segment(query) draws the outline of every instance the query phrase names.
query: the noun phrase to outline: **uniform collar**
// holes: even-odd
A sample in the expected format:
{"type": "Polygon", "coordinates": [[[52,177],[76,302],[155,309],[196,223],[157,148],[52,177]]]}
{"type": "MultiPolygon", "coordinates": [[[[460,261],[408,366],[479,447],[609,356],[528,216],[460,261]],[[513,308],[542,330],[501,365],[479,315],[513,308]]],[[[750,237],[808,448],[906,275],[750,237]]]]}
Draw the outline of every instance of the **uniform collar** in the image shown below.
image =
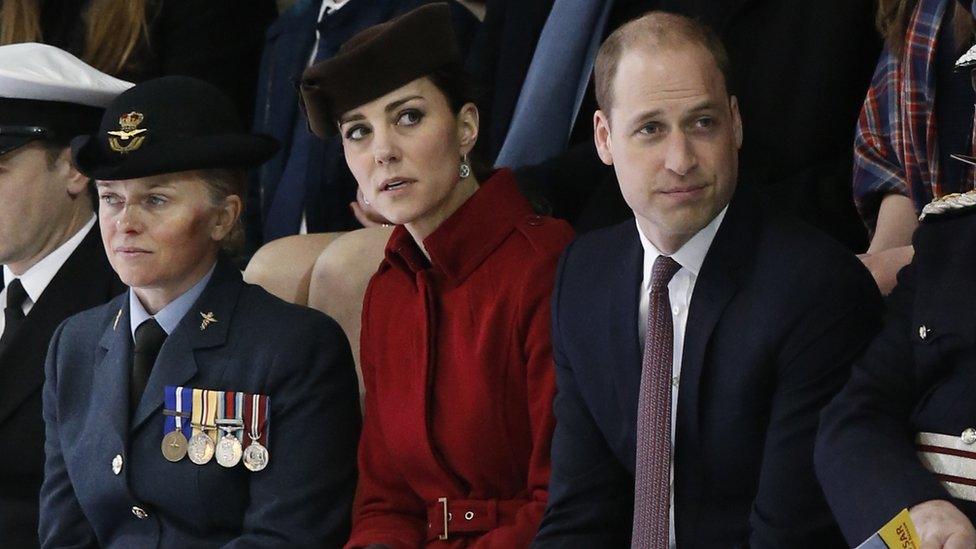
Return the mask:
{"type": "Polygon", "coordinates": [[[31,302],[36,303],[43,292],[57,273],[96,223],[96,215],[92,216],[85,225],[65,242],[34,265],[19,277],[14,275],[7,265],[3,266],[4,287],[10,284],[15,278],[19,278],[31,302]]]}
{"type": "Polygon", "coordinates": [[[147,319],[154,318],[168,335],[173,333],[179,323],[204,291],[212,276],[216,267],[216,262],[208,272],[196,283],[192,287],[168,304],[155,315],[149,314],[131,288],[129,292],[129,302],[131,319],[130,324],[131,332],[134,340],[136,329],[147,319]]]}
{"type": "Polygon", "coordinates": [[[514,175],[509,169],[499,169],[482,184],[476,192],[424,240],[424,247],[430,256],[429,262],[404,226],[397,226],[390,238],[385,253],[385,263],[391,266],[413,274],[431,267],[442,274],[450,284],[455,286],[461,284],[515,228],[518,222],[533,214],[531,206],[518,190],[514,175]]]}

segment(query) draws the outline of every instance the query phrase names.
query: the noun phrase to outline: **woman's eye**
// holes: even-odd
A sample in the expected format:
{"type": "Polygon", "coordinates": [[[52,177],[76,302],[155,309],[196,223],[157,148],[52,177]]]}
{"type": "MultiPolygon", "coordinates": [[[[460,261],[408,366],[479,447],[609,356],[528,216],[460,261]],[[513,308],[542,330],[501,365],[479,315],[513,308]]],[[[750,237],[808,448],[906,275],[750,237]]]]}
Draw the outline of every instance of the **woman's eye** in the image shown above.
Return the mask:
{"type": "Polygon", "coordinates": [[[407,126],[411,126],[415,125],[420,122],[423,116],[421,112],[413,109],[402,112],[398,117],[397,122],[398,125],[407,126]]]}
{"type": "Polygon", "coordinates": [[[152,206],[157,206],[165,204],[168,200],[164,197],[159,195],[149,195],[146,199],[146,203],[152,206]]]}
{"type": "Polygon", "coordinates": [[[363,139],[367,134],[366,128],[360,125],[357,125],[347,130],[345,134],[345,139],[352,141],[357,141],[363,139]]]}
{"type": "Polygon", "coordinates": [[[117,195],[111,194],[102,194],[99,198],[102,202],[108,205],[116,205],[121,203],[121,199],[117,195]]]}

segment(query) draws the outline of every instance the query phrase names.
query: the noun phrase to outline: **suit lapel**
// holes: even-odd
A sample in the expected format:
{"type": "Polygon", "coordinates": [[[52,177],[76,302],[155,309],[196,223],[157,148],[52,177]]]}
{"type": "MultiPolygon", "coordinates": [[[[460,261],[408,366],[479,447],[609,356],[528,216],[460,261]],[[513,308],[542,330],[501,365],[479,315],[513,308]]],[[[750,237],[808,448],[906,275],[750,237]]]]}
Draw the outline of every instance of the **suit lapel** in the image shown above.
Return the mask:
{"type": "Polygon", "coordinates": [[[639,303],[643,264],[643,252],[633,220],[629,220],[620,226],[621,234],[619,239],[621,243],[622,255],[619,269],[611,269],[612,282],[605,287],[610,291],[605,301],[611,304],[609,313],[610,343],[606,348],[610,350],[615,387],[617,392],[622,422],[631,431],[626,440],[634,441],[636,450],[636,419],[642,360],[638,330],[639,303]]]}
{"type": "MultiPolygon", "coordinates": [[[[159,353],[141,400],[132,418],[131,429],[136,430],[163,405],[164,387],[168,385],[183,385],[194,378],[201,370],[197,361],[197,350],[221,346],[226,342],[238,296],[243,286],[240,273],[222,258],[218,263],[210,282],[171,335],[167,339],[159,353]],[[204,315],[213,320],[203,322],[204,315]]],[[[207,376],[213,379],[219,376],[207,376]]]]}
{"type": "MultiPolygon", "coordinates": [[[[751,213],[758,208],[750,192],[741,189],[733,198],[726,215],[706,256],[696,282],[690,306],[683,347],[675,437],[675,505],[685,509],[699,509],[703,474],[701,467],[703,452],[700,439],[700,392],[702,381],[706,374],[708,345],[717,324],[741,285],[741,266],[752,255],[751,251],[755,244],[755,219],[751,213]]],[[[683,543],[693,542],[694,532],[685,532],[677,538],[683,543]]],[[[679,521],[675,526],[680,530],[681,524],[695,524],[693,516],[690,521],[679,521]]]]}

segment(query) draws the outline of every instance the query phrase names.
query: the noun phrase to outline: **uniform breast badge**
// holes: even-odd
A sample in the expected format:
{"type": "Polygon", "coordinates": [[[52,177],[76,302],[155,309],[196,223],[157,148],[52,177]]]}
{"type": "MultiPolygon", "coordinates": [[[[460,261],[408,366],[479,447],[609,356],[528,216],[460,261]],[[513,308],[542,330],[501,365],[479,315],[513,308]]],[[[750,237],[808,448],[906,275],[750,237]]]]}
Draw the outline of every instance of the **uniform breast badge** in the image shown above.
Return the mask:
{"type": "Polygon", "coordinates": [[[203,465],[209,462],[213,457],[215,449],[215,443],[209,432],[216,429],[215,422],[216,414],[217,396],[216,392],[202,389],[193,389],[193,411],[191,421],[193,429],[193,434],[188,444],[188,455],[191,461],[198,465],[203,465]]]}
{"type": "Polygon", "coordinates": [[[217,443],[215,453],[217,464],[229,468],[236,466],[242,460],[243,448],[242,443],[244,426],[243,415],[243,394],[229,391],[222,396],[223,405],[218,410],[217,426],[223,433],[217,443]]]}
{"type": "Polygon", "coordinates": [[[142,145],[146,136],[142,134],[148,131],[146,128],[137,128],[144,121],[144,114],[137,112],[130,112],[122,115],[119,119],[120,130],[112,131],[108,131],[109,139],[109,146],[111,150],[120,154],[127,154],[139,149],[142,145]]]}
{"type": "Polygon", "coordinates": [[[214,317],[214,313],[210,312],[204,313],[205,312],[200,312],[202,319],[200,326],[201,331],[205,330],[211,323],[218,323],[217,319],[214,317]]]}

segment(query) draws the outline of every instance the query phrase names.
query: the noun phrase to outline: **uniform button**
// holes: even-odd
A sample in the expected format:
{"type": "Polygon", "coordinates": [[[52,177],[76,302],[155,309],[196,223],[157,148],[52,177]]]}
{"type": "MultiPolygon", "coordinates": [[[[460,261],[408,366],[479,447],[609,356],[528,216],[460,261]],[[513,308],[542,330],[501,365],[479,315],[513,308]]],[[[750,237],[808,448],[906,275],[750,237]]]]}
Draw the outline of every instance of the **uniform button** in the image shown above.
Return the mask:
{"type": "Polygon", "coordinates": [[[918,332],[920,339],[925,340],[931,332],[931,330],[926,326],[923,325],[919,327],[918,332]]]}
{"type": "Polygon", "coordinates": [[[474,512],[472,511],[467,511],[464,516],[465,520],[471,521],[474,517],[474,512]]]}
{"type": "Polygon", "coordinates": [[[533,226],[541,226],[544,222],[544,218],[540,215],[530,215],[527,219],[528,225],[533,226]]]}
{"type": "Polygon", "coordinates": [[[147,519],[149,515],[145,510],[137,506],[132,506],[131,511],[135,517],[141,520],[147,519]]]}
{"type": "Polygon", "coordinates": [[[123,458],[121,454],[117,454],[113,459],[111,464],[113,473],[118,476],[121,472],[123,467],[123,458]]]}
{"type": "Polygon", "coordinates": [[[961,439],[964,444],[970,445],[976,443],[976,429],[972,428],[968,428],[963,431],[961,435],[961,439]]]}

